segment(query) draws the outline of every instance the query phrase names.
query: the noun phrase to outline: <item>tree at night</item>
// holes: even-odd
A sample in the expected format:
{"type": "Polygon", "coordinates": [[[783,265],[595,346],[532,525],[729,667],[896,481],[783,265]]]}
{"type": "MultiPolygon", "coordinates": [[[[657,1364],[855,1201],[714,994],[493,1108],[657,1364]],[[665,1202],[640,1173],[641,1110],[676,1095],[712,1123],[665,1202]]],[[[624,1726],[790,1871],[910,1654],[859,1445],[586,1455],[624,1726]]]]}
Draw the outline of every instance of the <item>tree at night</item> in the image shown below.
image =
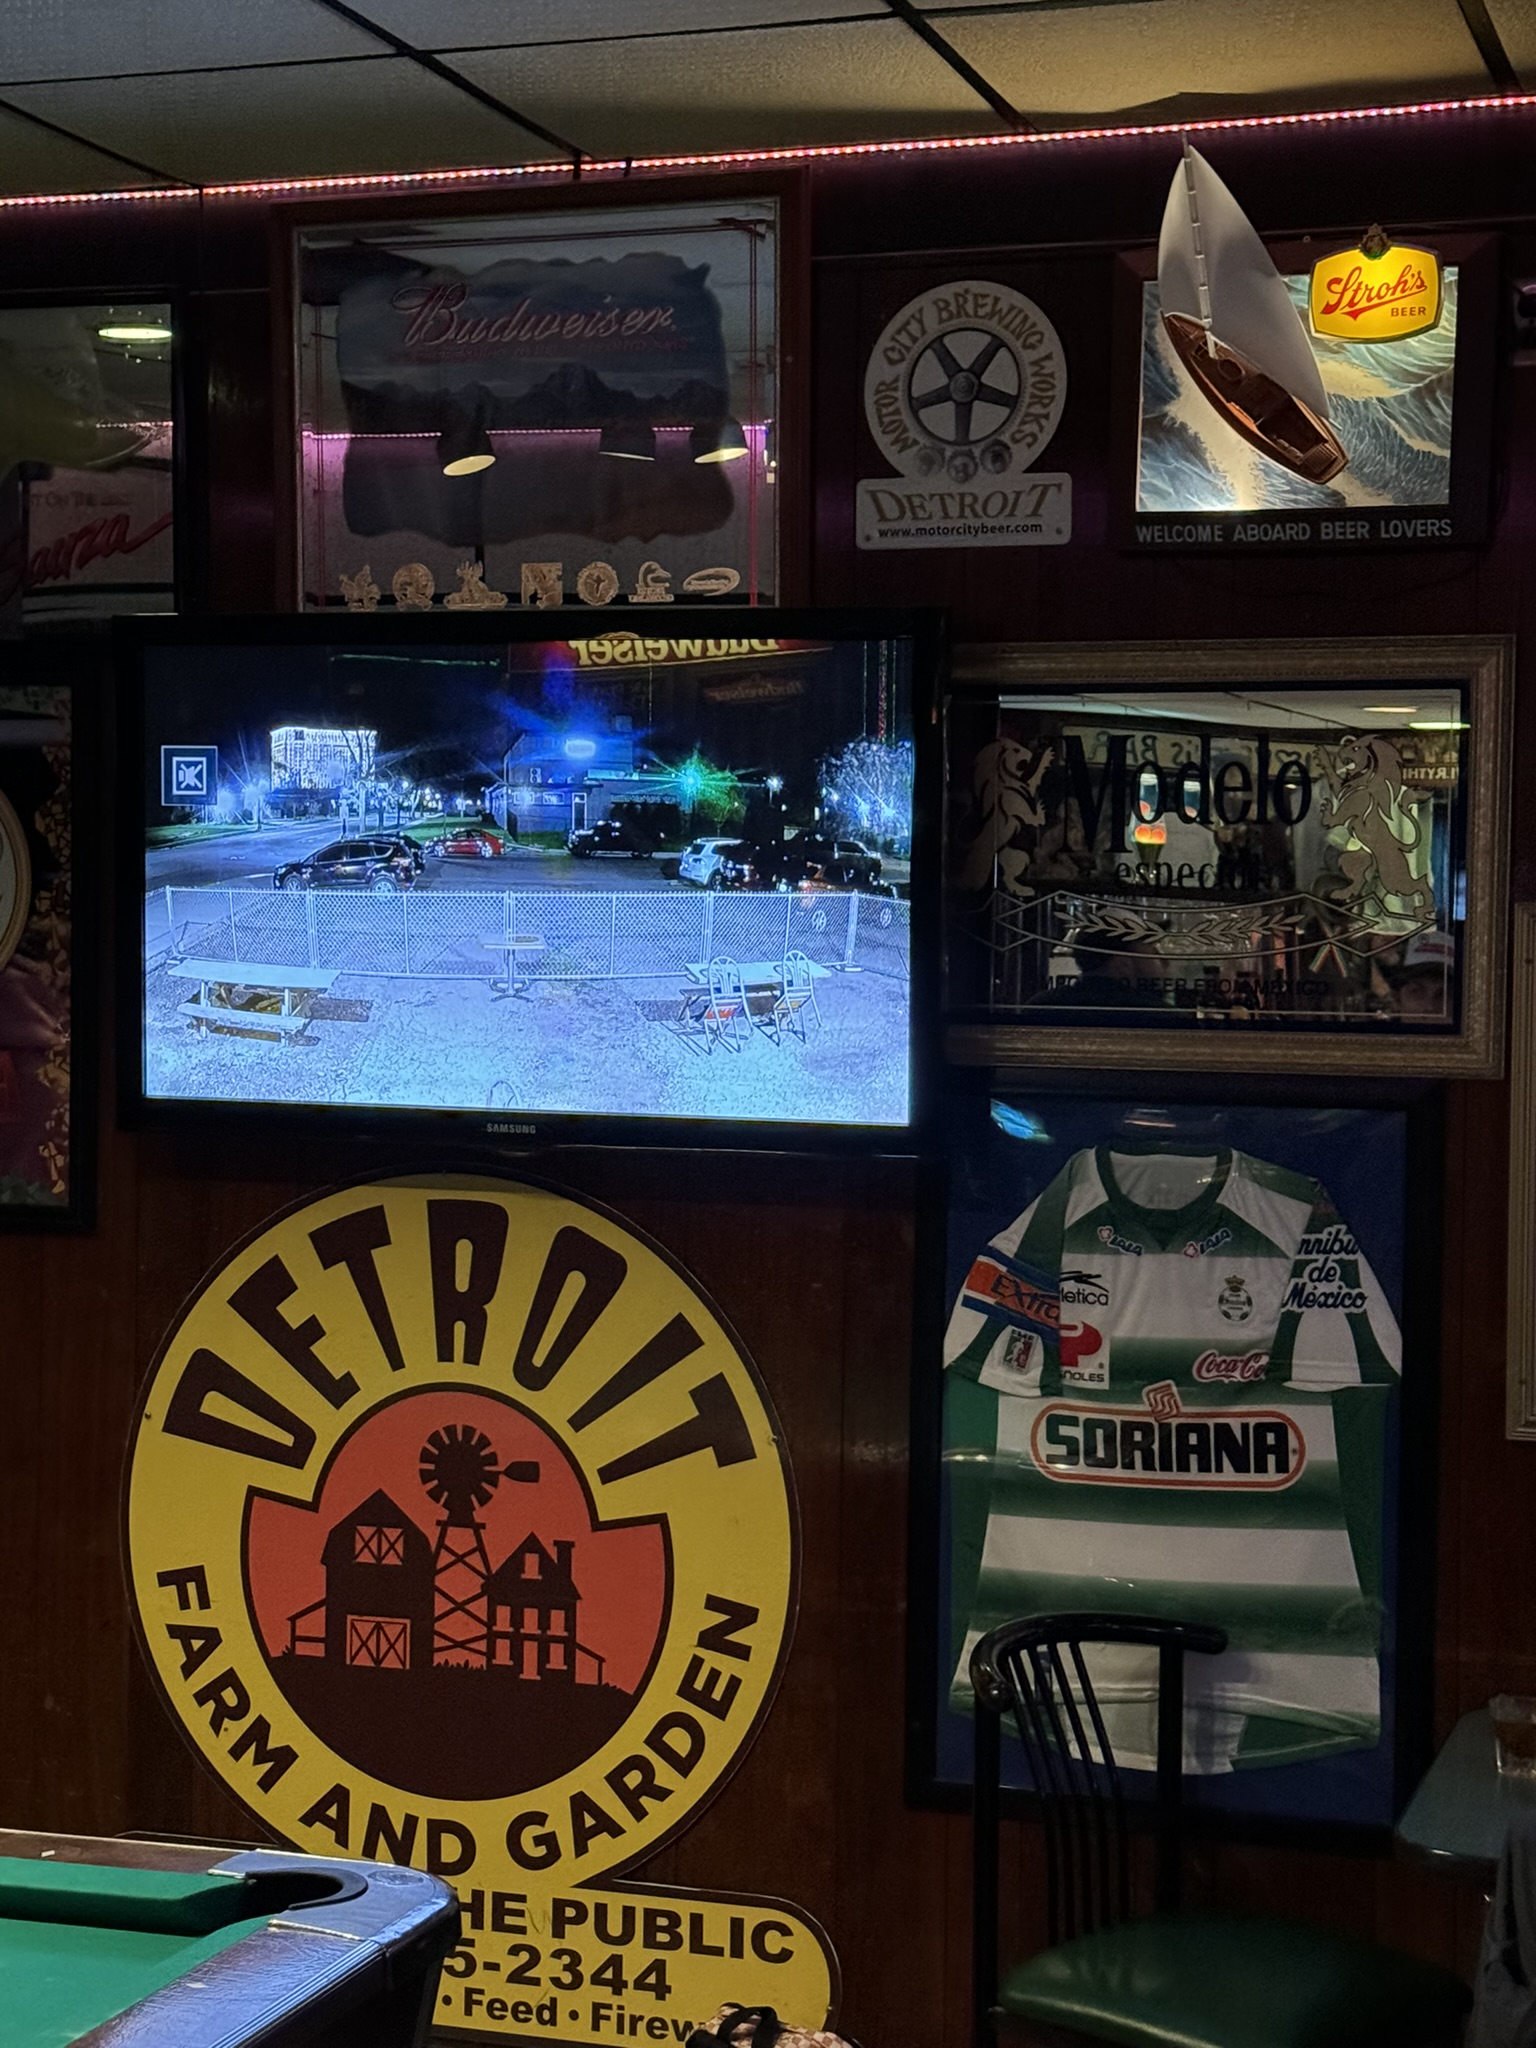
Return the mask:
{"type": "Polygon", "coordinates": [[[888,843],[892,850],[903,854],[910,850],[914,753],[911,741],[891,742],[862,738],[848,743],[838,755],[826,757],[821,764],[822,826],[834,836],[867,836],[888,843]]]}

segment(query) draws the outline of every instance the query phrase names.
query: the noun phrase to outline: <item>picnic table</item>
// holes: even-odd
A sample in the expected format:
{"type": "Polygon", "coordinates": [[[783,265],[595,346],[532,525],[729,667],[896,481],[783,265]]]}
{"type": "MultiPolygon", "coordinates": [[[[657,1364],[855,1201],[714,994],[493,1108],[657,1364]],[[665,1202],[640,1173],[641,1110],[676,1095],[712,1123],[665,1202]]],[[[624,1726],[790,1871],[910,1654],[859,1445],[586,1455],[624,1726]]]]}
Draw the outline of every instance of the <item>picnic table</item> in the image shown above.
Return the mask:
{"type": "Polygon", "coordinates": [[[542,934],[512,934],[480,938],[478,942],[482,948],[501,954],[505,962],[500,984],[493,978],[491,985],[494,996],[514,996],[529,988],[529,977],[518,973],[519,954],[544,951],[546,942],[542,934]]]}
{"type": "MultiPolygon", "coordinates": [[[[782,988],[785,971],[784,960],[748,960],[737,964],[745,988],[749,994],[770,990],[777,994],[782,988]]],[[[704,985],[709,982],[710,962],[686,962],[686,971],[692,980],[704,985]]],[[[807,961],[812,978],[829,976],[831,969],[818,963],[807,961]]]]}
{"type": "Polygon", "coordinates": [[[310,998],[329,991],[341,970],[266,963],[189,959],[171,965],[167,971],[171,978],[198,983],[197,994],[178,1005],[178,1013],[188,1017],[197,1031],[219,1028],[247,1035],[277,1036],[285,1042],[302,1033],[310,1017],[310,998]],[[277,1010],[261,1007],[262,999],[277,995],[277,1010]]]}

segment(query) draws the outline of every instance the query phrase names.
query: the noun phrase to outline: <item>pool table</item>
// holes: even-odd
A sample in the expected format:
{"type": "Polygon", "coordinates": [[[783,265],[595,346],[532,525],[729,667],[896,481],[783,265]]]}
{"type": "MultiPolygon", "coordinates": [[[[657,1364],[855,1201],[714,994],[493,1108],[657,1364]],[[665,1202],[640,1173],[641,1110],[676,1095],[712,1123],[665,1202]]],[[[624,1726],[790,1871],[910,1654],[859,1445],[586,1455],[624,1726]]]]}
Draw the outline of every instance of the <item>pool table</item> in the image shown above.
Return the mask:
{"type": "Polygon", "coordinates": [[[415,2048],[426,2036],[441,1961],[458,1936],[458,1902],[448,1885],[412,1868],[268,1850],[0,1831],[0,2037],[7,2048],[415,2048]]]}

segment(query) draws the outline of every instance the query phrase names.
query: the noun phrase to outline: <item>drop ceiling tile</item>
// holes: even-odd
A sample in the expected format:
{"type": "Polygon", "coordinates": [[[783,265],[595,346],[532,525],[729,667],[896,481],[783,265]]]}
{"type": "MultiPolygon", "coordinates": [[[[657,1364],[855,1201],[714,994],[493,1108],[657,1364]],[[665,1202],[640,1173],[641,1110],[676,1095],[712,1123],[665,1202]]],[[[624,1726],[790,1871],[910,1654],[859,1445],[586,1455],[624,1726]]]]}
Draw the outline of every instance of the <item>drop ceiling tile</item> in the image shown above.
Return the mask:
{"type": "Polygon", "coordinates": [[[204,0],[0,0],[0,82],[91,76],[121,77],[135,73],[378,53],[382,44],[311,0],[223,0],[223,5],[204,0]]]}
{"type": "Polygon", "coordinates": [[[8,89],[9,99],[74,131],[154,166],[171,177],[205,183],[297,176],[511,164],[552,159],[551,147],[404,58],[139,79],[128,89],[108,83],[62,83],[8,89]]]}
{"type": "Polygon", "coordinates": [[[362,10],[390,30],[423,48],[442,50],[539,43],[577,43],[611,37],[643,39],[658,34],[751,28],[809,20],[886,15],[884,0],[650,0],[642,7],[637,0],[503,0],[374,0],[362,10]]]}
{"type": "Polygon", "coordinates": [[[1527,89],[1536,77],[1536,0],[1488,0],[1488,12],[1505,50],[1527,89]]]}
{"type": "Polygon", "coordinates": [[[673,41],[629,41],[553,49],[497,50],[455,55],[456,67],[598,157],[620,157],[988,131],[997,119],[955,72],[894,18],[818,28],[745,31],[673,41]]]}
{"type": "Polygon", "coordinates": [[[1341,106],[1384,97],[1398,101],[1422,91],[1488,91],[1489,81],[1454,0],[1275,0],[1262,6],[1246,0],[1133,0],[1133,4],[1092,7],[1028,7],[1015,12],[947,17],[937,26],[960,54],[1020,109],[1046,117],[1151,110],[1169,101],[1191,118],[1205,101],[1231,112],[1268,106],[1341,106]]]}
{"type": "Polygon", "coordinates": [[[134,189],[150,181],[86,147],[53,135],[13,113],[0,109],[0,194],[85,192],[134,189]]]}

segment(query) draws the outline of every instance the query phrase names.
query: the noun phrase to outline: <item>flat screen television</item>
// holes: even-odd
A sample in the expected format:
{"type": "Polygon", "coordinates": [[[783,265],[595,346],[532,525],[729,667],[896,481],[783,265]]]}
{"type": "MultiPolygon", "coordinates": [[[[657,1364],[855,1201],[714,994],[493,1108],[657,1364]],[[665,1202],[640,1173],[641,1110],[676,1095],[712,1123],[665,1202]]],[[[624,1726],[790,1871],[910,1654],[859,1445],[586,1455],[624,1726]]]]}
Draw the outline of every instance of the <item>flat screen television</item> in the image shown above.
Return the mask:
{"type": "Polygon", "coordinates": [[[167,1126],[219,1114],[461,1138],[795,1144],[846,1141],[908,1151],[928,1109],[923,1052],[933,1044],[936,615],[691,610],[660,606],[640,630],[631,610],[131,621],[122,626],[125,928],[143,965],[123,982],[121,1097],[129,1120],[167,1126]]]}

